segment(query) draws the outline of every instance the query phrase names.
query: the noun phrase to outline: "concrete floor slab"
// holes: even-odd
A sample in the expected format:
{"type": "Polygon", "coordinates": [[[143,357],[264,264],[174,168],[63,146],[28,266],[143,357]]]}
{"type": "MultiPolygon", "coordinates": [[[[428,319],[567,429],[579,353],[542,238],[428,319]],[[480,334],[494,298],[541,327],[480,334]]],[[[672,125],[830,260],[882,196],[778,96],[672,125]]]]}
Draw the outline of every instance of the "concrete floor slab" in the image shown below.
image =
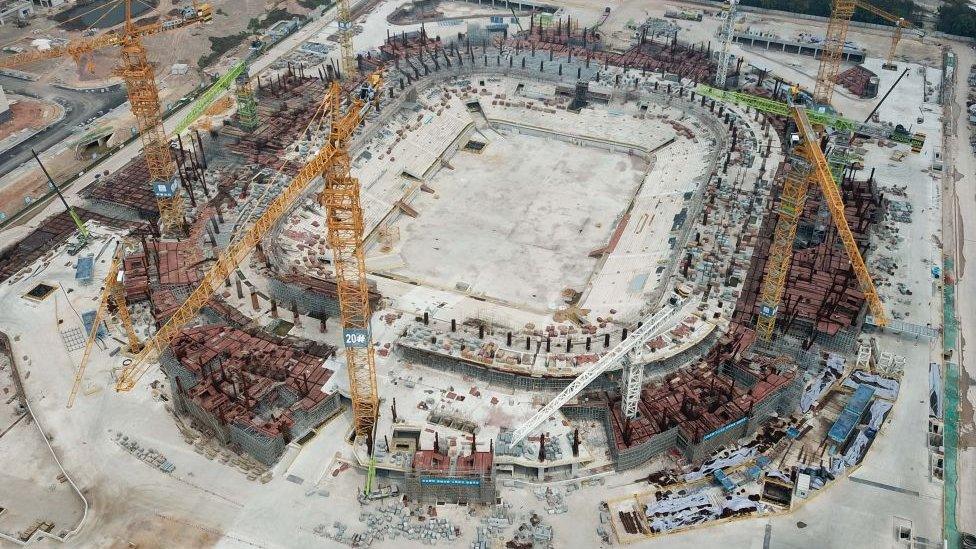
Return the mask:
{"type": "Polygon", "coordinates": [[[455,170],[443,169],[428,183],[438,194],[418,196],[412,205],[420,214],[418,218],[400,220],[402,246],[400,252],[406,266],[393,270],[397,274],[447,288],[466,286],[469,292],[539,308],[554,308],[562,302],[561,293],[566,287],[580,291],[597,262],[588,252],[606,245],[619,218],[642,179],[643,162],[634,157],[528,135],[510,134],[496,136],[481,154],[460,153],[451,160],[455,170]]]}

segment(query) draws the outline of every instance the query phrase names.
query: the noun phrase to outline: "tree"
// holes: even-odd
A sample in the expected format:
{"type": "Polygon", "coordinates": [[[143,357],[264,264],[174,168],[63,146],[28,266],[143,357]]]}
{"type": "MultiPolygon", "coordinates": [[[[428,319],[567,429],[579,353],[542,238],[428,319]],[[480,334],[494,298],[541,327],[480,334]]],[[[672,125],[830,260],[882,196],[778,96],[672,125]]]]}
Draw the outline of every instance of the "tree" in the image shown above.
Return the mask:
{"type": "Polygon", "coordinates": [[[976,12],[969,6],[965,0],[947,0],[938,10],[938,20],[936,26],[937,30],[950,34],[965,36],[971,38],[976,38],[976,12]]]}

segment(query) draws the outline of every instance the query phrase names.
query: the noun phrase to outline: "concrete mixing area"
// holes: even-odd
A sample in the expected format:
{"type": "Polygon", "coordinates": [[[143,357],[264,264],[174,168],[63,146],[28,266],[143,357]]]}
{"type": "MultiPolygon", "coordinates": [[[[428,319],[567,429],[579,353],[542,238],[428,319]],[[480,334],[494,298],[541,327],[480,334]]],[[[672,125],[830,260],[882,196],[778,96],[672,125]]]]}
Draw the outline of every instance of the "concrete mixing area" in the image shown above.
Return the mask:
{"type": "MultiPolygon", "coordinates": [[[[791,113],[791,83],[812,94],[819,59],[736,39],[726,92],[714,87],[722,38],[718,4],[610,5],[573,1],[566,5],[396,1],[355,3],[352,28],[361,82],[339,77],[336,10],[324,10],[253,59],[249,94],[232,87],[220,114],[173,137],[170,150],[186,219],[177,234],[159,234],[159,206],[144,156],[133,148],[111,154],[101,175],[64,190],[84,232],[59,203],[39,207],[29,222],[0,231],[0,452],[5,490],[0,490],[0,545],[180,547],[609,547],[953,547],[972,526],[968,426],[972,421],[962,343],[969,332],[967,285],[963,236],[970,217],[956,211],[974,161],[955,121],[972,52],[952,38],[907,48],[896,72],[881,67],[889,38],[882,30],[851,25],[849,39],[865,59],[845,62],[833,103],[841,122],[808,108],[821,143],[806,142],[791,113]],[[357,249],[343,261],[338,192],[351,181],[360,216],[357,249]],[[827,180],[809,176],[804,200],[795,203],[786,189],[808,166],[814,148],[824,160],[827,180]],[[857,247],[886,315],[880,319],[847,245],[857,247]],[[368,435],[358,434],[364,382],[377,397],[368,435]],[[349,272],[360,268],[354,305],[368,307],[366,328],[353,328],[349,272]],[[794,219],[784,271],[774,272],[785,217],[794,219]],[[768,307],[772,277],[783,276],[776,308],[768,307]],[[776,327],[767,339],[760,325],[772,313],[776,327]],[[879,97],[861,98],[873,74],[879,97]],[[341,116],[356,116],[345,137],[341,116]]],[[[793,43],[827,23],[750,9],[739,12],[740,24],[793,43]]]]}

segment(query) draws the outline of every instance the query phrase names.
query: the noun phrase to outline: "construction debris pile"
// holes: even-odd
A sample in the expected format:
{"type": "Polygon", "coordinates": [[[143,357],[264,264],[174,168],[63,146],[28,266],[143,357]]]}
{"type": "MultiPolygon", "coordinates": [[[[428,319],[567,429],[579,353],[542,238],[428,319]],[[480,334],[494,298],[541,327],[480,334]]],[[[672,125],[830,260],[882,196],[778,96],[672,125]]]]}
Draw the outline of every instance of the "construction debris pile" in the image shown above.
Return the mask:
{"type": "Polygon", "coordinates": [[[323,524],[318,525],[312,530],[318,535],[352,547],[368,547],[375,543],[403,538],[403,543],[415,542],[430,545],[446,542],[453,545],[460,534],[459,528],[446,519],[437,518],[436,507],[410,507],[398,502],[393,502],[370,511],[363,511],[359,516],[359,522],[366,526],[363,531],[349,532],[348,525],[336,520],[330,527],[323,524]]]}
{"type": "Polygon", "coordinates": [[[121,447],[136,457],[153,467],[165,473],[170,473],[175,469],[175,465],[171,462],[162,454],[156,450],[151,448],[145,448],[133,439],[126,435],[120,432],[116,432],[114,439],[121,447]]]}
{"type": "Polygon", "coordinates": [[[878,93],[879,80],[876,74],[866,68],[862,65],[857,65],[836,75],[836,82],[840,84],[849,91],[862,98],[869,98],[876,97],[878,93]]]}

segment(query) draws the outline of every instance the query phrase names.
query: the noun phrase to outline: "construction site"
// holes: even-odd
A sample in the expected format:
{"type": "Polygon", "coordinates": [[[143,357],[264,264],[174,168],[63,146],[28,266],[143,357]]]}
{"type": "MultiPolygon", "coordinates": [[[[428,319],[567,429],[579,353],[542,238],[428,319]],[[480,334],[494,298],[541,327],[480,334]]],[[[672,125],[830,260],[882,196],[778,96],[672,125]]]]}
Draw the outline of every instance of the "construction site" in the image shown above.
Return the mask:
{"type": "Polygon", "coordinates": [[[972,151],[955,152],[957,96],[967,97],[957,74],[974,52],[949,35],[927,36],[910,22],[864,2],[834,0],[831,17],[801,19],[732,2],[618,4],[430,0],[298,3],[312,15],[276,22],[239,57],[222,58],[208,88],[165,110],[144,37],[213,26],[226,3],[183,0],[168,13],[116,0],[120,12],[75,38],[0,56],[0,70],[28,74],[52,60],[118,55],[117,76],[139,132],[114,149],[98,131],[71,142],[80,154],[106,155],[69,181],[44,167],[50,156],[31,151],[48,193],[5,222],[0,237],[0,454],[5,464],[0,493],[0,545],[241,547],[348,546],[589,547],[630,544],[677,547],[969,547],[973,488],[966,428],[973,421],[959,341],[965,333],[961,235],[968,221],[954,187],[972,178],[972,151]],[[894,27],[851,22],[854,9],[871,12],[894,27]]]}

